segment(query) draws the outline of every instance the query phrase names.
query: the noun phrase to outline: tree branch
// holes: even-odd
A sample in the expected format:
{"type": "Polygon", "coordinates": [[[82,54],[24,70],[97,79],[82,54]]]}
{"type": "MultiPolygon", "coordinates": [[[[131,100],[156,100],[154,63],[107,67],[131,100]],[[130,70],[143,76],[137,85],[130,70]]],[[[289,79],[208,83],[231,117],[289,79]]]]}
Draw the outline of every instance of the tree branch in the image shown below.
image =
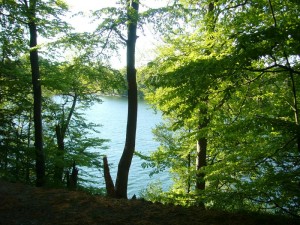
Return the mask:
{"type": "Polygon", "coordinates": [[[77,101],[78,97],[77,93],[75,93],[75,95],[73,97],[72,105],[69,112],[67,119],[65,123],[63,123],[61,128],[62,130],[62,135],[64,139],[66,131],[68,129],[72,116],[73,116],[77,101]]]}
{"type": "Polygon", "coordinates": [[[271,73],[278,72],[285,72],[287,71],[300,75],[300,71],[297,71],[293,69],[289,66],[286,66],[275,63],[275,64],[272,65],[261,69],[251,68],[244,68],[245,70],[253,72],[273,72],[271,73]],[[280,68],[284,70],[270,70],[274,68],[280,68]]]}
{"type": "Polygon", "coordinates": [[[106,40],[99,55],[101,55],[103,52],[105,48],[106,50],[107,43],[108,45],[110,35],[112,31],[112,29],[111,29],[108,34],[106,38],[106,40]]]}
{"type": "Polygon", "coordinates": [[[124,43],[126,45],[128,40],[125,38],[123,36],[119,30],[114,27],[110,28],[115,32],[124,43]]]}
{"type": "Polygon", "coordinates": [[[233,6],[229,6],[224,9],[226,10],[233,9],[246,5],[248,2],[248,0],[245,0],[244,2],[233,6]]]}
{"type": "Polygon", "coordinates": [[[277,23],[274,11],[271,1],[272,0],[269,0],[269,3],[272,15],[274,22],[274,27],[277,27],[277,23]]]}

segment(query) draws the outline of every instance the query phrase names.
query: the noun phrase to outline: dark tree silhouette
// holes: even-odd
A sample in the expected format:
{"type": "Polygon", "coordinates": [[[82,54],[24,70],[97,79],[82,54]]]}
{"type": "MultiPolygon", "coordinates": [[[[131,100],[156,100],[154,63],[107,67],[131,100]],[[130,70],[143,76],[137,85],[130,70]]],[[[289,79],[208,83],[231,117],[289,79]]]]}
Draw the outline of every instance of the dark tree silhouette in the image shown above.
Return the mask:
{"type": "Polygon", "coordinates": [[[137,35],[136,36],[138,17],[139,2],[134,0],[128,0],[127,3],[128,25],[127,53],[127,70],[128,92],[128,112],[127,125],[125,146],[121,158],[119,162],[117,175],[116,182],[116,198],[127,198],[127,188],[129,171],[132,159],[135,149],[136,132],[137,120],[137,85],[136,80],[135,57],[135,50],[137,35]]]}

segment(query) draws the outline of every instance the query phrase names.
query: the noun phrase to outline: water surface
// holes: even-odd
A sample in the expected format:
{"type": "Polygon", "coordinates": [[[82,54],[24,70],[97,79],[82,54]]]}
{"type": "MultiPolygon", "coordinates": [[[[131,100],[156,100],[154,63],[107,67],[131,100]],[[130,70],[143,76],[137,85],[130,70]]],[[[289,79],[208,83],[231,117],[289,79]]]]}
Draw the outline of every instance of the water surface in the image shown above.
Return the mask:
{"type": "MultiPolygon", "coordinates": [[[[105,151],[101,150],[101,152],[106,154],[110,164],[110,169],[112,177],[115,183],[118,163],[124,148],[127,120],[127,98],[123,97],[118,97],[108,96],[106,97],[102,97],[103,103],[93,105],[89,110],[85,112],[86,118],[89,122],[97,123],[103,125],[99,129],[101,133],[99,138],[110,139],[110,142],[108,143],[109,149],[105,151]]],[[[155,150],[160,145],[153,140],[152,130],[161,120],[161,116],[159,112],[155,113],[153,109],[142,100],[139,100],[137,125],[136,146],[136,150],[144,154],[150,154],[148,153],[155,150]]],[[[147,187],[148,183],[159,179],[163,182],[165,187],[171,182],[167,172],[151,177],[148,176],[152,168],[144,169],[141,166],[142,161],[139,157],[135,156],[133,158],[129,175],[128,188],[128,197],[130,197],[134,194],[139,195],[139,192],[147,187]]],[[[100,185],[104,186],[103,180],[100,185]]]]}

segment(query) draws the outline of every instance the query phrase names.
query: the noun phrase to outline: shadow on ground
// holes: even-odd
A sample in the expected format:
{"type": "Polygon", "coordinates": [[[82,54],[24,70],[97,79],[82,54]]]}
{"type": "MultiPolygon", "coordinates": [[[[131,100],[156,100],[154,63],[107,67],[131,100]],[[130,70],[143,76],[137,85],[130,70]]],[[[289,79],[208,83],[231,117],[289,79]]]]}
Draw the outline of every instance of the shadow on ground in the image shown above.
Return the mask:
{"type": "Polygon", "coordinates": [[[105,225],[119,225],[126,224],[134,225],[138,224],[153,225],[168,225],[183,225],[187,224],[192,225],[242,225],[262,225],[266,224],[275,225],[292,225],[300,224],[298,221],[282,217],[267,215],[259,215],[236,213],[232,214],[230,213],[207,210],[194,207],[190,208],[186,208],[178,206],[155,204],[139,200],[125,200],[111,199],[98,196],[94,196],[81,192],[70,191],[59,189],[53,189],[37,188],[21,184],[11,183],[0,181],[0,224],[7,225],[51,225],[55,224],[70,225],[82,224],[86,225],[90,224],[105,225]]]}

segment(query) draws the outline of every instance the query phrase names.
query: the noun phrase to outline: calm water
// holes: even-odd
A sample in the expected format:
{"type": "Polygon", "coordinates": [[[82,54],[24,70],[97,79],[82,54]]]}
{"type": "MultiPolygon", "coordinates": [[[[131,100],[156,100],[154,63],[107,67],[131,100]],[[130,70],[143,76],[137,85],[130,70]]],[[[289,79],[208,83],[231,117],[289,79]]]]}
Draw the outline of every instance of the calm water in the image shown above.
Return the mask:
{"type": "MultiPolygon", "coordinates": [[[[101,150],[102,154],[106,154],[108,158],[108,162],[111,164],[110,169],[111,175],[115,183],[118,163],[124,147],[127,121],[127,98],[117,97],[107,97],[102,97],[103,103],[93,105],[86,113],[86,120],[103,125],[99,129],[101,133],[99,137],[111,140],[108,144],[109,148],[107,151],[101,150]]],[[[144,101],[139,100],[138,111],[136,146],[136,151],[142,152],[143,154],[147,154],[152,151],[156,150],[159,144],[153,140],[152,128],[161,121],[161,116],[159,113],[155,113],[144,101]]],[[[167,172],[150,177],[149,176],[151,169],[143,169],[141,166],[142,160],[138,157],[134,155],[129,175],[128,190],[128,197],[130,197],[134,194],[138,195],[141,190],[146,188],[150,182],[160,179],[167,189],[170,179],[167,172]]],[[[103,181],[99,184],[103,187],[104,185],[103,181]]]]}

